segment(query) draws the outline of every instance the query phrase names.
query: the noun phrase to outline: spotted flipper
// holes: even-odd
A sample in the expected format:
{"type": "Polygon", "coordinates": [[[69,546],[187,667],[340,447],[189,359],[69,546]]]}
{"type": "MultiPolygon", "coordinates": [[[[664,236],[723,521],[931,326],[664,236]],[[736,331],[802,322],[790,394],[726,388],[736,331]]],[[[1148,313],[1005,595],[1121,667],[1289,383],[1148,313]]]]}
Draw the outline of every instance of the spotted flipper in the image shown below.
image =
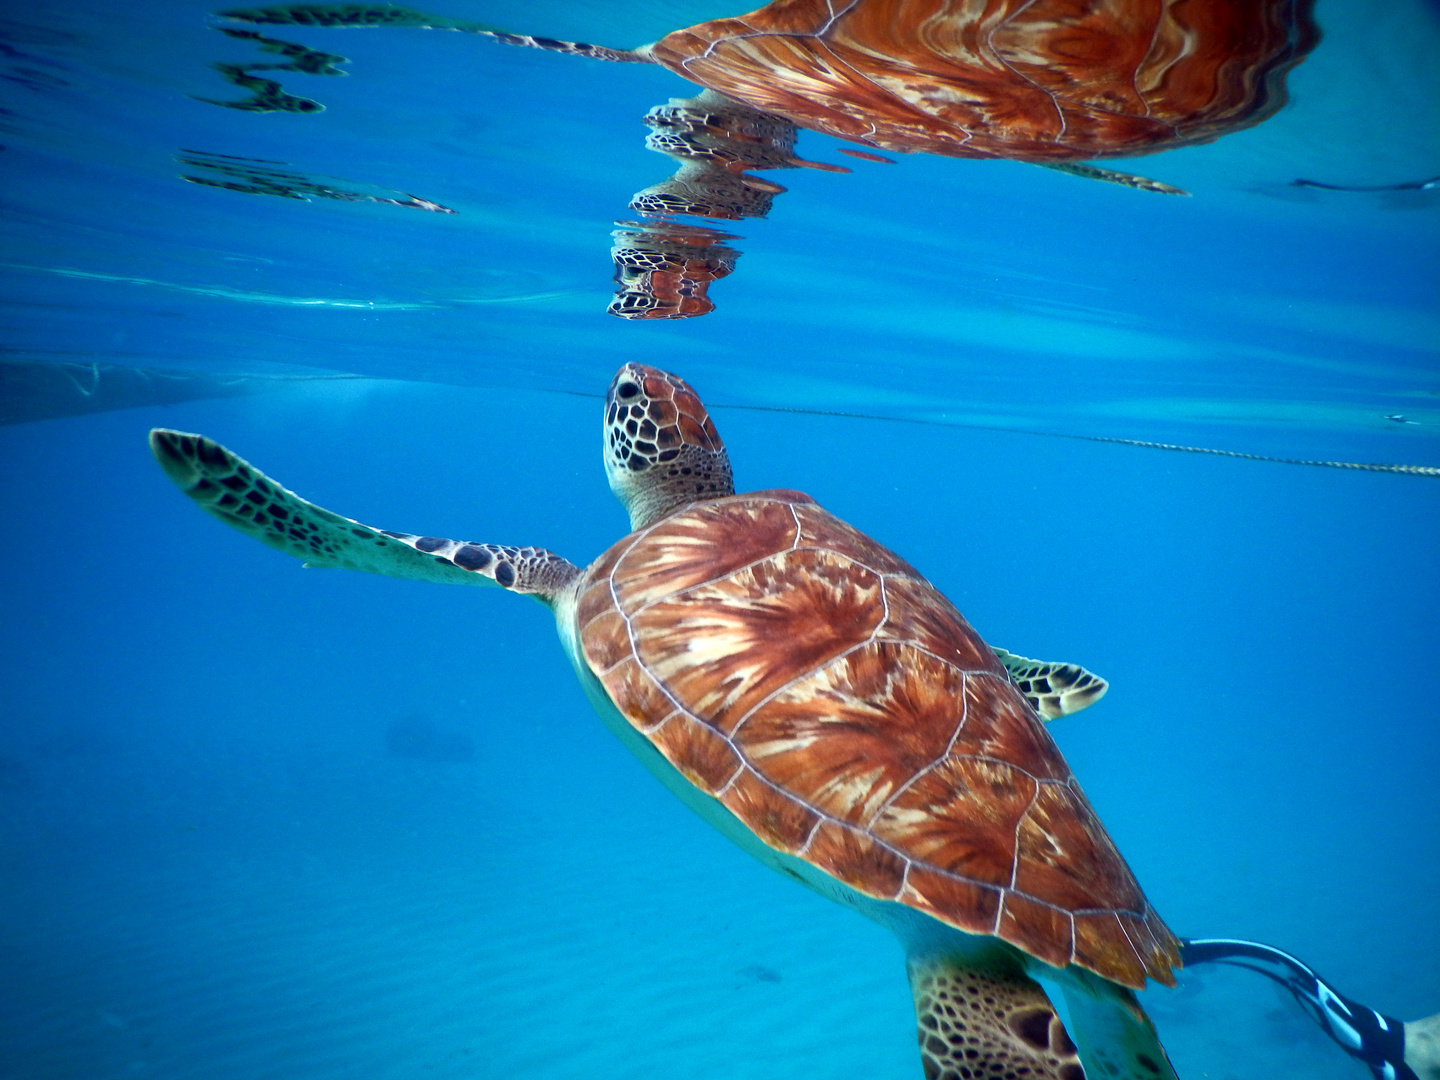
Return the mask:
{"type": "Polygon", "coordinates": [[[1085,1080],[1086,1073],[1074,1044],[1041,986],[1019,971],[1007,971],[1002,968],[977,970],[946,958],[911,958],[908,965],[917,1019],[920,1050],[925,1077],[930,1080],[1023,1076],[1035,1080],[1085,1080]]]}
{"type": "Polygon", "coordinates": [[[1108,682],[1076,664],[1046,662],[1028,659],[997,648],[993,650],[1006,668],[1012,681],[1027,698],[1039,716],[1048,721],[1079,711],[1098,701],[1108,691],[1108,682]]]}
{"type": "Polygon", "coordinates": [[[1047,168],[1079,177],[1097,180],[1157,193],[1184,196],[1190,196],[1189,191],[1148,178],[1077,162],[1053,162],[1051,163],[1037,163],[1047,168]]]}
{"type": "Polygon", "coordinates": [[[442,583],[496,585],[548,601],[580,572],[572,563],[542,548],[460,542],[375,529],[325,510],[290,492],[220,445],[202,436],[157,428],[150,433],[150,449],[170,479],[206,511],[245,534],[317,568],[341,568],[442,583]]]}

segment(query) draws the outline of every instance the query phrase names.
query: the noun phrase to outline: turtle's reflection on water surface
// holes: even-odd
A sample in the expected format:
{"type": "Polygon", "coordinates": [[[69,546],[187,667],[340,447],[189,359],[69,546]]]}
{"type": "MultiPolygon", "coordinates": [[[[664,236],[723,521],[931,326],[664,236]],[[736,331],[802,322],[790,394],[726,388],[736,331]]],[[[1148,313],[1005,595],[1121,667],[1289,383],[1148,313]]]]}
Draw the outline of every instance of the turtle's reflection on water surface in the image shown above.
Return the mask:
{"type": "Polygon", "coordinates": [[[644,220],[617,222],[612,249],[617,291],[608,313],[633,320],[677,319],[709,314],[715,306],[706,293],[710,283],[731,274],[740,253],[724,244],[739,238],[706,225],[673,221],[674,214],[727,221],[768,216],[774,197],[787,191],[782,185],[752,174],[749,170],[804,167],[848,173],[844,167],[810,162],[795,156],[797,126],[784,118],[756,110],[710,90],[651,109],[644,119],[650,130],[645,147],[673,158],[679,167],[672,176],[635,194],[628,207],[644,220]]]}
{"type": "MultiPolygon", "coordinates": [[[[1187,193],[1162,181],[1103,168],[1094,162],[1202,144],[1266,120],[1286,103],[1285,76],[1320,40],[1308,0],[1209,0],[1202,4],[1156,4],[1143,0],[1111,0],[1103,5],[1039,4],[1023,0],[857,0],[842,6],[820,0],[777,0],[745,15],[683,27],[636,49],[552,39],[391,4],[297,4],[221,11],[223,17],[253,24],[343,28],[386,26],[449,30],[486,36],[497,42],[611,62],[657,64],[704,88],[704,93],[650,110],[648,146],[680,162],[673,177],[637,194],[630,207],[647,220],[623,223],[614,250],[619,290],[608,311],[624,319],[680,319],[709,313],[708,285],[733,271],[736,255],[708,225],[676,225],[670,214],[727,221],[764,216],[780,187],[748,170],[806,166],[838,171],[844,168],[803,162],[793,152],[797,127],[826,133],[865,148],[844,151],[874,161],[879,151],[1027,162],[1084,177],[1175,196],[1187,193]]],[[[251,70],[333,73],[343,57],[256,35],[251,39],[287,61],[221,71],[253,95],[229,106],[250,109],[321,107],[318,103],[284,94],[277,83],[251,70]]]]}

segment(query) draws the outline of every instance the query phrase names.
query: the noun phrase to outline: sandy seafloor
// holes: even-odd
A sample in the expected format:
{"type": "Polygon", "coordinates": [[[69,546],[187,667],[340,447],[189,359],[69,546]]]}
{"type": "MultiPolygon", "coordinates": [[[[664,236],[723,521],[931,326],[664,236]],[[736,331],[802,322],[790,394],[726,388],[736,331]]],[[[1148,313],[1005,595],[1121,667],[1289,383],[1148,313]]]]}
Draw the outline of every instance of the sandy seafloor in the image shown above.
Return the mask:
{"type": "MultiPolygon", "coordinates": [[[[150,461],[143,435],[154,424],[210,434],[318,503],[382,528],[547,547],[584,562],[625,531],[598,460],[599,395],[622,358],[675,367],[712,400],[742,488],[796,487],[900,552],[953,598],[989,642],[1026,655],[1080,662],[1112,681],[1107,699],[1052,731],[1159,912],[1179,934],[1252,937],[1295,951],[1351,995],[1401,1019],[1440,1011],[1440,745],[1436,699],[1440,480],[1171,453],[996,430],[1003,427],[1214,446],[1275,456],[1440,465],[1436,203],[1429,191],[1346,196],[1285,188],[1297,174],[1363,186],[1435,173],[1434,6],[1402,5],[1384,19],[1321,2],[1325,44],[1292,78],[1296,104],[1262,129],[1143,163],[1197,194],[1174,203],[1013,166],[916,159],[843,177],[795,173],[769,221],[743,223],[745,254],[707,319],[654,327],[604,317],[609,222],[665,165],[639,147],[637,115],[684,85],[665,73],[492,48],[466,35],[277,31],[351,57],[351,77],[324,82],[322,115],[249,114],[193,100],[223,93],[207,63],[241,47],[210,30],[204,7],[179,3],[10,14],[6,288],[10,358],[65,367],[76,390],[13,391],[0,435],[0,656],[0,1076],[26,1080],[333,1078],[915,1078],[919,1073],[902,955],[887,933],[754,864],[672,799],[590,714],[541,605],[500,593],[304,569],[195,511],[150,461]],[[460,213],[266,198],[178,183],[172,154],[200,148],[289,162],[438,199],[460,213]],[[361,374],[246,396],[95,412],[100,364],[211,375],[361,374]],[[740,405],[866,412],[892,421],[751,410],[740,405]]],[[[1209,969],[1144,995],[1182,1080],[1361,1080],[1288,997],[1253,975],[1209,969]]],[[[534,13],[541,33],[599,37],[605,20],[552,5],[534,13]]],[[[614,44],[653,37],[683,5],[645,4],[614,44]]],[[[515,12],[475,3],[466,16],[514,23],[515,12]]],[[[833,143],[805,135],[801,150],[834,161],[833,143]]]]}

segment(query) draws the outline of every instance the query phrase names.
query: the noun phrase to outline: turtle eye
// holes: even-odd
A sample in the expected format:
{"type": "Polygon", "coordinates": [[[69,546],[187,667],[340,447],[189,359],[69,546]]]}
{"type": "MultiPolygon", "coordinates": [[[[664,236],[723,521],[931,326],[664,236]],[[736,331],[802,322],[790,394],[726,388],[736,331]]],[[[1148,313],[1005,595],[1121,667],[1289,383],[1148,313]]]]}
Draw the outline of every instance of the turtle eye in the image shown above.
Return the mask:
{"type": "Polygon", "coordinates": [[[622,400],[629,400],[634,398],[640,394],[640,388],[634,382],[626,381],[620,384],[617,389],[617,396],[622,400]]]}

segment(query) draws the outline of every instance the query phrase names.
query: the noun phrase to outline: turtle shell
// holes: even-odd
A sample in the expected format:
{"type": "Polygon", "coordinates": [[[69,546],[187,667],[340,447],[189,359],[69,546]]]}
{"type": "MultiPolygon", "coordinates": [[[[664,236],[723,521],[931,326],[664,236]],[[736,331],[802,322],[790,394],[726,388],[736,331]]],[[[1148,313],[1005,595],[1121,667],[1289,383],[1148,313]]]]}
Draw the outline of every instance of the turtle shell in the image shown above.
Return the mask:
{"type": "Polygon", "coordinates": [[[1154,913],[1047,732],[994,655],[951,603],[902,559],[795,491],[766,491],[695,504],[621,540],[584,572],[576,612],[582,655],[621,713],[693,784],[716,798],[768,845],[810,863],[869,897],[897,901],[972,934],[993,935],[1058,968],[1076,964],[1120,984],[1143,988],[1147,975],[1169,985],[1178,942],[1154,913]]]}
{"type": "Polygon", "coordinates": [[[1134,155],[1204,142],[1267,118],[1285,102],[1284,76],[1320,39],[1307,0],[860,0],[842,5],[824,0],[778,0],[748,15],[706,22],[668,35],[648,48],[648,56],[695,82],[805,127],[892,151],[1047,162],[1134,155]]]}

